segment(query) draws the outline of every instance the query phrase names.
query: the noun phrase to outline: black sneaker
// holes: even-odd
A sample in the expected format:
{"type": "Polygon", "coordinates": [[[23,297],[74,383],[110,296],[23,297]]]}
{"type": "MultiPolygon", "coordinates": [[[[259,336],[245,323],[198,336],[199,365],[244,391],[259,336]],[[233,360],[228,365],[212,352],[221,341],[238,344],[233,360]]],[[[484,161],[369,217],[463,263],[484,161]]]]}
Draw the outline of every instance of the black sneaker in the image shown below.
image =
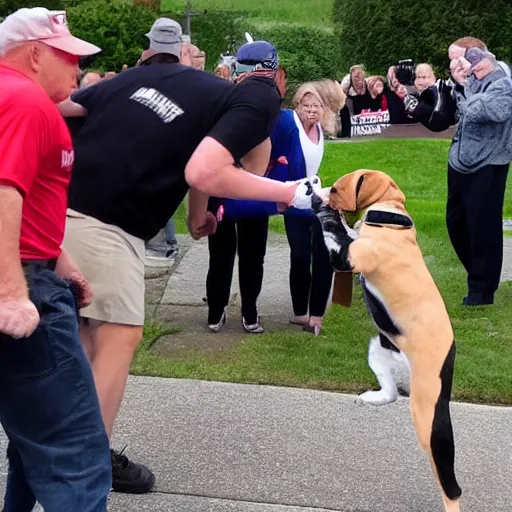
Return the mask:
{"type": "Polygon", "coordinates": [[[143,465],[132,462],[123,454],[124,449],[119,453],[111,449],[112,475],[112,491],[122,493],[143,494],[151,491],[155,483],[155,476],[148,468],[143,465]]]}

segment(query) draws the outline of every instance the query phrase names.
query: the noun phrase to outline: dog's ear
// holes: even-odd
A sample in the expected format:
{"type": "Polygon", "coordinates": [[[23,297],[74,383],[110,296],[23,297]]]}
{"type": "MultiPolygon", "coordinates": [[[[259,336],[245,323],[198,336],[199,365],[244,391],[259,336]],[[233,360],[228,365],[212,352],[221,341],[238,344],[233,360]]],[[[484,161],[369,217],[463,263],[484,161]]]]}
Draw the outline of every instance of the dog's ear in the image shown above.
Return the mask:
{"type": "Polygon", "coordinates": [[[342,212],[357,212],[363,210],[376,203],[386,201],[405,204],[405,196],[391,177],[380,171],[374,170],[360,169],[344,176],[336,181],[331,189],[329,197],[329,202],[332,207],[342,212]]]}

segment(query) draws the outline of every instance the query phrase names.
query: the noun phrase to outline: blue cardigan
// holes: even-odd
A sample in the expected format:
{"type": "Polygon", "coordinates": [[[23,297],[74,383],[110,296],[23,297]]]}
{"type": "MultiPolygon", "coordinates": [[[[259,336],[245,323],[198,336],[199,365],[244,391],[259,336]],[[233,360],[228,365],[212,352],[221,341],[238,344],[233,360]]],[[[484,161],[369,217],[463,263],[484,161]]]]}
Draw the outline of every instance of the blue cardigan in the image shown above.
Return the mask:
{"type": "MultiPolygon", "coordinates": [[[[299,130],[296,124],[293,111],[289,109],[283,109],[270,137],[272,145],[270,163],[265,176],[281,182],[298,180],[306,177],[306,164],[300,141],[299,130]],[[286,157],[288,164],[281,164],[277,162],[279,157],[286,157]]],[[[224,199],[222,202],[224,206],[224,216],[234,220],[242,218],[278,215],[277,203],[273,202],[245,200],[224,199]]],[[[286,210],[285,215],[313,216],[313,213],[306,210],[298,210],[293,207],[286,210]]]]}

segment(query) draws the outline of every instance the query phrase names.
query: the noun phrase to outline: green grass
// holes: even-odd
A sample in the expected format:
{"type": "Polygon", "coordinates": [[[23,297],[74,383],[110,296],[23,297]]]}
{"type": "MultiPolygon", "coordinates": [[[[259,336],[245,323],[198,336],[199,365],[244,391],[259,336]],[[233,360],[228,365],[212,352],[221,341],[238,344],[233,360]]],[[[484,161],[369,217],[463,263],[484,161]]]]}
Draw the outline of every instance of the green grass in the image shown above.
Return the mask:
{"type": "MultiPolygon", "coordinates": [[[[331,26],[331,15],[333,0],[210,0],[192,0],[192,9],[197,12],[205,9],[213,11],[219,10],[224,11],[244,11],[263,21],[278,21],[301,24],[331,26]]],[[[183,12],[186,5],[186,0],[162,0],[162,12],[183,12]]]]}
{"type": "MultiPolygon", "coordinates": [[[[428,265],[445,301],[452,320],[457,342],[457,357],[454,384],[454,399],[488,403],[512,404],[512,318],[510,311],[512,300],[512,283],[504,283],[497,294],[495,306],[489,307],[465,308],[460,305],[465,290],[465,274],[449,243],[444,221],[448,141],[383,140],[356,144],[327,144],[321,174],[325,184],[330,184],[341,175],[361,167],[384,170],[394,178],[407,196],[407,207],[417,224],[419,242],[428,265]]],[[[376,385],[374,376],[367,366],[367,348],[369,339],[375,331],[363,304],[360,288],[356,286],[353,307],[346,309],[335,306],[326,314],[324,335],[317,337],[291,329],[268,333],[261,336],[248,337],[220,355],[198,350],[183,351],[176,359],[155,356],[150,345],[168,328],[151,322],[146,326],[145,339],[134,361],[133,373],[169,377],[294,386],[358,393],[376,385]]],[[[505,216],[512,217],[512,178],[507,192],[505,216]]],[[[184,223],[183,208],[176,216],[179,227],[184,223]]],[[[273,219],[273,228],[282,230],[282,219],[273,219]]]]}

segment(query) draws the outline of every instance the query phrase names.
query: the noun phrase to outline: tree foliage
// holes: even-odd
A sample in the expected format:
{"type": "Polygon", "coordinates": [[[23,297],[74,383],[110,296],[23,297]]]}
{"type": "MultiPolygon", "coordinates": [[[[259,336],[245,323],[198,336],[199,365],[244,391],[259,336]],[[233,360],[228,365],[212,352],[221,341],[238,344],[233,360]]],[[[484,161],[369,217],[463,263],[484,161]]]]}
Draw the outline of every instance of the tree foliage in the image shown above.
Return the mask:
{"type": "Polygon", "coordinates": [[[491,51],[500,59],[508,61],[512,59],[512,2],[508,0],[450,0],[431,0],[427,2],[409,2],[402,0],[334,0],[333,19],[340,44],[341,58],[345,70],[354,63],[364,63],[367,69],[384,74],[389,67],[399,59],[410,58],[417,62],[427,62],[433,64],[437,71],[445,71],[448,67],[447,51],[450,44],[459,37],[472,36],[483,40],[491,51]]]}
{"type": "Polygon", "coordinates": [[[90,42],[100,47],[103,51],[92,59],[93,67],[107,71],[115,71],[119,72],[124,64],[131,66],[135,65],[143,50],[148,48],[149,40],[145,35],[150,29],[155,19],[159,16],[157,12],[143,5],[131,5],[127,3],[108,0],[86,0],[68,9],[68,23],[73,34],[90,42]]]}

